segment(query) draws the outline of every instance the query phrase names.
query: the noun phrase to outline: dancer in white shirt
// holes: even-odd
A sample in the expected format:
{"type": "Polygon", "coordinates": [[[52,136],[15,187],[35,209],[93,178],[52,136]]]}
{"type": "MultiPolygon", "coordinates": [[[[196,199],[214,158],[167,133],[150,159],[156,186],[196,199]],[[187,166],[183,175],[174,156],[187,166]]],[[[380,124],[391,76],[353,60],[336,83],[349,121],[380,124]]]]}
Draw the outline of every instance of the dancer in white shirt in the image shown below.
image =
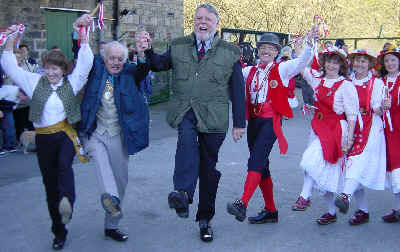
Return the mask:
{"type": "MultiPolygon", "coordinates": [[[[52,248],[58,250],[63,248],[67,234],[66,224],[71,220],[75,194],[74,176],[72,168],[73,159],[76,153],[83,162],[86,158],[81,155],[81,149],[77,135],[71,124],[78,122],[81,118],[79,101],[77,95],[86,82],[93,63],[93,55],[83,31],[83,36],[76,66],[72,73],[68,75],[68,61],[61,51],[52,50],[47,53],[44,59],[45,76],[23,70],[17,63],[13,50],[15,36],[9,37],[6,43],[5,49],[1,58],[1,65],[6,73],[16,85],[20,87],[31,100],[30,119],[34,124],[36,132],[37,155],[45,189],[49,213],[52,220],[52,231],[55,236],[52,248]]],[[[77,26],[88,26],[91,22],[91,16],[84,15],[76,21],[77,26]]],[[[18,27],[14,25],[9,28],[12,32],[18,27]]]]}

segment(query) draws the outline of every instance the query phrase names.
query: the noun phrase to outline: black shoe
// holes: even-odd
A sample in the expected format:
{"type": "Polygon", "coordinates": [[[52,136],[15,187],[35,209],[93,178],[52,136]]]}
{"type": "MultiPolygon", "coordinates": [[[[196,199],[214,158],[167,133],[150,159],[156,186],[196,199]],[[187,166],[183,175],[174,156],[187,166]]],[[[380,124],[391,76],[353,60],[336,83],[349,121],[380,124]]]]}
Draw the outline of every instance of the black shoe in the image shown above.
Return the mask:
{"type": "Polygon", "coordinates": [[[213,239],[213,231],[210,225],[208,220],[201,220],[199,221],[200,233],[200,239],[204,242],[211,242],[213,239]]]}
{"type": "Polygon", "coordinates": [[[116,241],[126,241],[128,239],[128,235],[124,233],[117,229],[105,229],[104,232],[106,237],[108,237],[116,241]]]}
{"type": "Polygon", "coordinates": [[[65,242],[65,237],[64,239],[60,238],[56,238],[58,237],[54,238],[53,242],[52,247],[54,250],[59,250],[63,249],[65,242]]]}
{"type": "Polygon", "coordinates": [[[264,209],[260,212],[259,212],[257,216],[251,217],[248,218],[249,223],[254,224],[261,224],[269,222],[269,223],[274,222],[272,223],[278,222],[278,211],[276,211],[272,212],[265,209],[264,209]]]}
{"type": "Polygon", "coordinates": [[[244,202],[241,200],[237,199],[232,203],[228,203],[227,206],[227,210],[229,214],[234,215],[237,220],[241,222],[243,222],[246,217],[246,210],[244,202]]]}
{"type": "Polygon", "coordinates": [[[175,209],[178,216],[182,218],[188,218],[189,214],[189,201],[187,193],[183,191],[174,191],[170,193],[168,197],[168,201],[169,207],[175,209]]]}

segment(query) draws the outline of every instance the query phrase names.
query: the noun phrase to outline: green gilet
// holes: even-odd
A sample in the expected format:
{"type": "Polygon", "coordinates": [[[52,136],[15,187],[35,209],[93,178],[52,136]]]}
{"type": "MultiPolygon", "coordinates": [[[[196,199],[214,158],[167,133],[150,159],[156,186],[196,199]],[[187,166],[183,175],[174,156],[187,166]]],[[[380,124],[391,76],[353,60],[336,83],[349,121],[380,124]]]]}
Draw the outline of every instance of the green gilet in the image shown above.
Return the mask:
{"type": "MultiPolygon", "coordinates": [[[[62,102],[67,118],[68,123],[73,124],[79,122],[81,119],[80,107],[80,103],[79,98],[75,95],[71,86],[67,78],[64,78],[61,86],[56,89],[56,93],[62,102]]],[[[35,123],[39,123],[40,122],[44,107],[45,104],[53,92],[51,85],[48,80],[44,75],[35,88],[30,105],[29,120],[35,123]]]]}
{"type": "Polygon", "coordinates": [[[240,54],[239,48],[221,39],[217,35],[214,39],[210,48],[199,63],[194,36],[193,34],[185,37],[178,38],[172,41],[171,46],[172,70],[172,85],[173,93],[170,102],[170,107],[167,116],[167,121],[171,127],[177,128],[187,111],[193,108],[197,121],[197,128],[200,132],[209,133],[223,133],[227,131],[229,126],[229,81],[233,70],[234,64],[238,61],[240,54]]]}

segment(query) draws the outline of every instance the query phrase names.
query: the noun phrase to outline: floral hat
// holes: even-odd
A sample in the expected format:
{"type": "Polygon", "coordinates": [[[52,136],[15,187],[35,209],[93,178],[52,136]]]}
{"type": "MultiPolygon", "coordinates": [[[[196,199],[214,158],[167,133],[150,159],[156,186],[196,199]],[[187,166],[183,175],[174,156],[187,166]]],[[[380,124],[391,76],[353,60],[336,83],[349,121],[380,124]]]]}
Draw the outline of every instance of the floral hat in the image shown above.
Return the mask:
{"type": "Polygon", "coordinates": [[[321,53],[320,57],[321,61],[325,62],[325,56],[328,55],[332,55],[336,54],[337,55],[341,58],[344,63],[346,68],[348,67],[347,54],[344,50],[335,46],[330,46],[332,47],[326,47],[321,53]]]}
{"type": "Polygon", "coordinates": [[[394,55],[400,56],[400,48],[397,48],[393,45],[391,46],[386,50],[382,50],[379,55],[378,57],[378,61],[382,66],[383,64],[383,60],[385,55],[390,54],[396,54],[394,55]]]}
{"type": "Polygon", "coordinates": [[[376,65],[377,61],[377,59],[374,52],[370,50],[366,49],[364,49],[358,48],[360,49],[353,50],[351,54],[349,54],[349,59],[352,64],[354,61],[355,56],[361,55],[363,56],[367,56],[371,64],[371,67],[373,67],[376,65]]]}

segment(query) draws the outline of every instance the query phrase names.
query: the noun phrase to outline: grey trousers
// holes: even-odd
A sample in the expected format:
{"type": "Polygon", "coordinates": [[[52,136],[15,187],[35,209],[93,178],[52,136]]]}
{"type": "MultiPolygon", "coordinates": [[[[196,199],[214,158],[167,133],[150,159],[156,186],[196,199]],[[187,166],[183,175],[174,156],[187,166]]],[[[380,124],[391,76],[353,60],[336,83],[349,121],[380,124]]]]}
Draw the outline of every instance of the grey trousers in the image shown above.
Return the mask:
{"type": "MultiPolygon", "coordinates": [[[[128,180],[128,170],[129,156],[123,143],[121,135],[111,136],[106,132],[102,135],[95,132],[85,144],[85,148],[95,165],[101,194],[108,193],[119,198],[121,205],[123,200],[128,180]]],[[[117,229],[119,225],[120,219],[112,218],[110,214],[105,213],[105,223],[104,225],[105,229],[117,229]]]]}

